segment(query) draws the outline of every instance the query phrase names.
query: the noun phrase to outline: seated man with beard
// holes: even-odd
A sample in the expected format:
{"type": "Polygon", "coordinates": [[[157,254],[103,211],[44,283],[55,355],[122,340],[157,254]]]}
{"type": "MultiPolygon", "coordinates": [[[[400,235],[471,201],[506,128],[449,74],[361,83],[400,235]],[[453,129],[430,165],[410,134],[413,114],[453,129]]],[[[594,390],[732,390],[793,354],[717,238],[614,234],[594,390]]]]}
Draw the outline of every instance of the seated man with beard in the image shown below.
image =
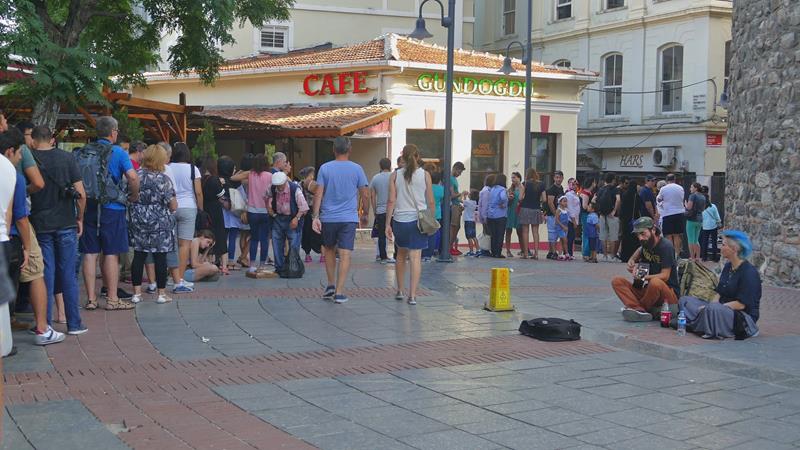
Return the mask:
{"type": "Polygon", "coordinates": [[[653,220],[648,217],[641,217],[633,223],[633,232],[637,237],[641,245],[628,260],[628,271],[634,275],[634,281],[621,277],[615,277],[612,281],[612,287],[624,306],[622,313],[624,320],[637,322],[655,320],[659,319],[661,307],[665,301],[670,305],[670,309],[676,314],[679,287],[674,248],[670,241],[662,238],[660,230],[654,226],[653,220]],[[647,274],[638,276],[639,268],[642,264],[648,269],[647,274]]]}

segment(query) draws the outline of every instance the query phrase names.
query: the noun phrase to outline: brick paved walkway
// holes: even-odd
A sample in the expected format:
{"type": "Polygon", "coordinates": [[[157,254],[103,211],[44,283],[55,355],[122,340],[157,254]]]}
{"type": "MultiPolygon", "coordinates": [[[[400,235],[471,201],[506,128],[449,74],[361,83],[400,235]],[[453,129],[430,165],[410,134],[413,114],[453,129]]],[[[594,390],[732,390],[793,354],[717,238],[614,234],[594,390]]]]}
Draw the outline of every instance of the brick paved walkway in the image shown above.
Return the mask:
{"type": "Polygon", "coordinates": [[[762,337],[744,342],[708,342],[692,336],[680,338],[654,324],[630,324],[619,321],[619,307],[607,282],[612,275],[625,271],[621,265],[508,260],[501,263],[512,267],[514,313],[490,313],[480,309],[487,295],[489,269],[498,263],[485,259],[425,265],[419,306],[414,308],[392,299],[393,268],[372,263],[368,251],[360,251],[352,272],[349,304],[337,305],[320,300],[322,266],[312,262],[303,280],[248,280],[239,272],[216,283],[200,284],[196,292],[165,306],[146,301],[133,312],[82,312],[91,332],[45,349],[30,346],[30,334],[14,334],[21,354],[5,360],[6,435],[2,448],[166,448],[475,448],[555,448],[578,447],[641,448],[659,445],[677,448],[780,448],[800,444],[800,382],[800,305],[796,291],[768,288],[762,301],[762,337]],[[519,336],[515,330],[522,317],[551,316],[574,318],[583,323],[585,340],[571,343],[544,343],[519,336]],[[53,427],[51,417],[71,423],[53,427]]]}

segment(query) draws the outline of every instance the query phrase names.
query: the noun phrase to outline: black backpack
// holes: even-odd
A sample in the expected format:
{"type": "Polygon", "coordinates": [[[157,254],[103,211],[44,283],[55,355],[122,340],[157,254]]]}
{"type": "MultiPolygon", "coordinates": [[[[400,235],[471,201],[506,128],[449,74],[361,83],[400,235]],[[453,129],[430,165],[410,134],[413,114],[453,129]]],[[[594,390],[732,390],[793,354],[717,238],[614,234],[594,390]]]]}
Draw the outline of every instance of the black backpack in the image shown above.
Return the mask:
{"type": "Polygon", "coordinates": [[[285,261],[282,270],[278,272],[279,278],[302,278],[304,274],[305,268],[298,249],[294,247],[290,247],[288,255],[285,261]]]}
{"type": "Polygon", "coordinates": [[[596,197],[597,207],[597,212],[601,215],[607,215],[613,212],[615,206],[616,200],[615,190],[613,186],[606,185],[600,188],[598,192],[596,197]]]}
{"type": "Polygon", "coordinates": [[[553,342],[580,340],[580,335],[581,325],[573,320],[568,320],[557,318],[536,318],[525,321],[522,321],[519,328],[521,334],[532,337],[539,340],[553,342]]]}
{"type": "Polygon", "coordinates": [[[80,149],[72,152],[79,169],[87,199],[93,200],[99,204],[103,205],[113,202],[127,204],[127,199],[123,182],[124,178],[118,183],[114,181],[108,169],[113,150],[113,146],[109,143],[91,142],[80,149]]]}

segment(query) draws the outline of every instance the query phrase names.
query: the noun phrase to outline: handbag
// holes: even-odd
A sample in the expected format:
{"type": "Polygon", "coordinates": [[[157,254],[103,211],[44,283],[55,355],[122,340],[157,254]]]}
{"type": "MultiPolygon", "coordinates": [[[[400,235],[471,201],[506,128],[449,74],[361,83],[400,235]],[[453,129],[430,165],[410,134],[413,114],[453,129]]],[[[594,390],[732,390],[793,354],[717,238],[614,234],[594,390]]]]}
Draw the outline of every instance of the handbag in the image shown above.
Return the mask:
{"type": "Polygon", "coordinates": [[[414,204],[418,214],[418,218],[417,225],[420,232],[426,235],[431,236],[435,234],[440,227],[438,220],[436,220],[434,211],[428,208],[426,210],[422,211],[418,208],[416,200],[411,190],[410,189],[408,181],[404,180],[407,193],[414,204]]]}
{"type": "Polygon", "coordinates": [[[194,182],[195,178],[194,173],[194,166],[190,162],[191,187],[195,200],[197,208],[197,212],[195,222],[195,231],[206,230],[212,230],[213,224],[211,217],[207,212],[201,209],[202,205],[200,205],[198,201],[197,194],[194,188],[194,182]]]}
{"type": "Polygon", "coordinates": [[[241,193],[238,189],[228,187],[227,190],[229,199],[230,211],[236,215],[240,215],[247,210],[246,203],[241,193]]]}

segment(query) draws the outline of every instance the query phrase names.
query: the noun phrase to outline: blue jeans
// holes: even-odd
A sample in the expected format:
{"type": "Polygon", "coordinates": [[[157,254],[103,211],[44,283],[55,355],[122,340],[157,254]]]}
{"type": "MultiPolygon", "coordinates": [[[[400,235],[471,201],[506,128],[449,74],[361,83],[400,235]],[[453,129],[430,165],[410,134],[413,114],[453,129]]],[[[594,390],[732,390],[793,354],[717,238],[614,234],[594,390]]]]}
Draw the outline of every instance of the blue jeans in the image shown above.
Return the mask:
{"type": "Polygon", "coordinates": [[[582,253],[582,257],[589,257],[591,254],[591,248],[588,236],[587,235],[587,222],[588,213],[582,211],[580,214],[581,233],[582,253]]]}
{"type": "Polygon", "coordinates": [[[299,248],[300,244],[300,226],[292,230],[290,226],[291,220],[291,216],[277,216],[273,218],[272,227],[272,239],[275,268],[276,271],[282,269],[285,257],[284,253],[285,249],[285,242],[288,238],[291,247],[299,248]]]}
{"type": "Polygon", "coordinates": [[[256,263],[256,258],[260,243],[260,263],[264,264],[267,262],[269,250],[269,237],[271,229],[271,217],[266,213],[254,213],[248,212],[247,215],[251,233],[251,238],[249,251],[250,261],[251,265],[256,263]]]}
{"type": "Polygon", "coordinates": [[[45,267],[44,276],[48,294],[48,305],[47,312],[48,324],[50,324],[54,305],[54,293],[59,292],[63,293],[66,319],[69,331],[78,330],[83,327],[80,316],[79,301],[79,294],[75,269],[77,264],[78,246],[77,229],[71,228],[47,233],[37,233],[37,237],[42,253],[45,267]]]}
{"type": "Polygon", "coordinates": [[[238,236],[239,232],[239,228],[226,228],[227,234],[227,241],[228,259],[230,263],[235,262],[236,246],[238,236]]]}

